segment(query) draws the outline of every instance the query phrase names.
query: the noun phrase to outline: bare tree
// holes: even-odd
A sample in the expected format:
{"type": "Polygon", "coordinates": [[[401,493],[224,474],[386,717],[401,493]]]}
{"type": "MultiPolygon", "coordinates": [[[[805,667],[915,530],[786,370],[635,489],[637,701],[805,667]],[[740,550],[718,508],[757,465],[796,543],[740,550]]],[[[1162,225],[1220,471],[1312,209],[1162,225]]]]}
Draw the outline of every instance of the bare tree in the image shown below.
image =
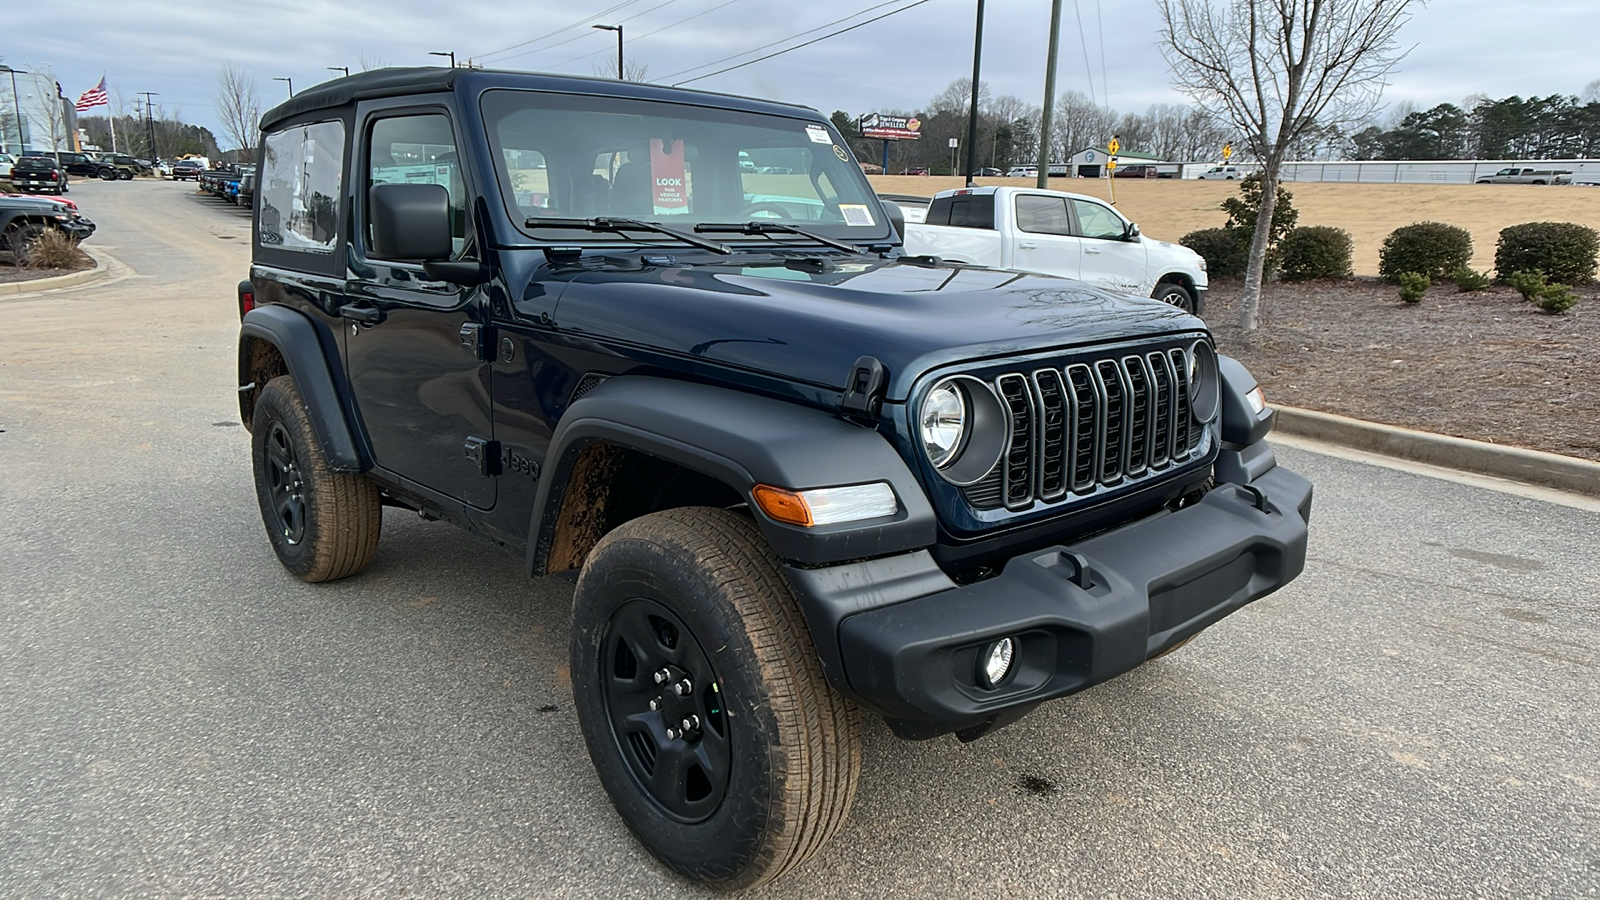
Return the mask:
{"type": "MultiPolygon", "coordinates": [[[[648,64],[630,60],[624,62],[626,73],[622,80],[637,82],[647,81],[648,64]]],[[[613,57],[602,63],[596,63],[593,67],[594,74],[599,77],[612,78],[617,78],[617,60],[613,57]]]]}
{"type": "Polygon", "coordinates": [[[1584,103],[1600,102],[1600,78],[1590,82],[1584,87],[1580,96],[1584,103]]]}
{"type": "Polygon", "coordinates": [[[1385,77],[1404,54],[1396,49],[1396,35],[1407,20],[1410,0],[1157,0],[1162,16],[1162,50],[1173,70],[1175,86],[1238,128],[1244,143],[1260,161],[1264,180],[1261,206],[1251,244],[1241,304],[1240,326],[1248,331],[1257,327],[1264,268],[1281,167],[1290,148],[1314,125],[1342,127],[1365,119],[1377,108],[1385,77]]]}
{"type": "Polygon", "coordinates": [[[386,68],[389,64],[385,60],[375,54],[370,55],[364,50],[358,54],[358,64],[359,70],[364,72],[380,68],[386,68]]]}
{"type": "Polygon", "coordinates": [[[1053,118],[1053,129],[1054,162],[1065,162],[1074,154],[1088,147],[1103,147],[1114,133],[1115,113],[1096,104],[1092,99],[1077,91],[1067,91],[1058,98],[1053,118]]]}
{"type": "Polygon", "coordinates": [[[222,121],[226,135],[236,149],[247,149],[256,146],[261,115],[260,101],[254,76],[231,65],[224,65],[219,74],[217,102],[217,112],[222,121]]]}

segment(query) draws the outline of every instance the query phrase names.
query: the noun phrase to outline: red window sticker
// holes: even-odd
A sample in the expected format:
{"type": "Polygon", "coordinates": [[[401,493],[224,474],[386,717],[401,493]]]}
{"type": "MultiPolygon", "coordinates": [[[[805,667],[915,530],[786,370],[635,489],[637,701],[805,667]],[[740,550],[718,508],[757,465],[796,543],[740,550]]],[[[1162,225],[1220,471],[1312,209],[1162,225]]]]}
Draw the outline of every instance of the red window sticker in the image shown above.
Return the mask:
{"type": "Polygon", "coordinates": [[[659,214],[687,213],[689,203],[686,181],[686,170],[683,140],[675,140],[669,145],[658,137],[650,140],[650,166],[653,183],[653,198],[654,212],[659,214]]]}

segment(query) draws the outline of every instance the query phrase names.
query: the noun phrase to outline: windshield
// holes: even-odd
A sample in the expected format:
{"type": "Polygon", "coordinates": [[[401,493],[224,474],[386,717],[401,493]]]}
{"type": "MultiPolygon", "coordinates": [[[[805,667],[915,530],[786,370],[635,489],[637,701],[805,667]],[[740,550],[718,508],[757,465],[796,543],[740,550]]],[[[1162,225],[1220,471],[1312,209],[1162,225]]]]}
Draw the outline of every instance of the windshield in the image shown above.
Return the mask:
{"type": "MultiPolygon", "coordinates": [[[[531,218],[629,217],[690,230],[696,224],[767,220],[801,226],[817,233],[853,241],[886,239],[891,234],[875,196],[839,135],[822,122],[664,102],[506,90],[487,91],[481,105],[507,211],[519,226],[531,218]]],[[[533,237],[560,242],[657,239],[637,234],[621,236],[562,229],[523,229],[533,237]]]]}

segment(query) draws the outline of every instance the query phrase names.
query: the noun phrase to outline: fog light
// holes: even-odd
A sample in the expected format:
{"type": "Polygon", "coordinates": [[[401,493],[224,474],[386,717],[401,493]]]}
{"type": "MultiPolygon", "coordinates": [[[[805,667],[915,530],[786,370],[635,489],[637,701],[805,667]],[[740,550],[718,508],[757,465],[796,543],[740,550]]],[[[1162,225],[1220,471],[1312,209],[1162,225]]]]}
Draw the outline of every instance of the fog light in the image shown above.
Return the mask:
{"type": "Polygon", "coordinates": [[[982,655],[983,662],[980,677],[985,687],[992,688],[998,685],[1009,673],[1014,656],[1015,646],[1013,638],[1005,638],[987,646],[982,655]]]}
{"type": "Polygon", "coordinates": [[[1259,415],[1263,412],[1266,407],[1266,403],[1262,389],[1258,386],[1246,395],[1246,399],[1254,414],[1259,415]]]}

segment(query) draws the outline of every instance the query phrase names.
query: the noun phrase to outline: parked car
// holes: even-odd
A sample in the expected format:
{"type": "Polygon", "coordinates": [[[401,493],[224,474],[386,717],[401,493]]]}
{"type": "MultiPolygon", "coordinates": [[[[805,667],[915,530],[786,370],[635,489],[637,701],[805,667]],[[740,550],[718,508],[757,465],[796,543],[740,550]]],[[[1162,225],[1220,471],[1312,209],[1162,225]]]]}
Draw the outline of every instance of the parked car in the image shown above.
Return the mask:
{"type": "Polygon", "coordinates": [[[983,167],[978,170],[977,175],[981,177],[999,177],[1003,174],[1000,169],[992,167],[983,167]]]}
{"type": "Polygon", "coordinates": [[[47,155],[54,158],[67,175],[106,180],[115,180],[120,177],[117,166],[112,163],[103,161],[86,153],[59,151],[61,152],[45,151],[39,155],[47,155]]]}
{"type": "Polygon", "coordinates": [[[1077,279],[1109,290],[1158,299],[1198,315],[1204,313],[1208,282],[1205,260],[1188,248],[1142,236],[1137,226],[1099,198],[1056,191],[1009,187],[988,187],[945,191],[935,194],[922,224],[906,223],[905,252],[975,265],[1077,279]]]}
{"type": "MultiPolygon", "coordinates": [[[[881,203],[826,116],[803,107],[641,83],[486,70],[380,69],[308,88],[263,116],[251,266],[236,291],[241,318],[236,382],[266,540],[286,571],[310,583],[356,575],[378,554],[385,506],[448,521],[514,552],[530,576],[576,573],[568,656],[575,719],[615,813],[665,866],[728,891],[760,885],[805,862],[841,828],[861,774],[861,715],[878,715],[899,737],[979,739],[1042,704],[1128,673],[1295,578],[1304,568],[1312,484],[1278,464],[1266,438],[1275,418],[1244,366],[1218,354],[1204,322],[1175,307],[1069,280],[904,256],[893,207],[881,203]],[[747,191],[736,153],[752,141],[811,177],[773,179],[760,200],[747,191]],[[407,163],[403,148],[456,145],[464,162],[407,163]],[[530,176],[537,156],[555,177],[530,176]]],[[[1249,693],[1248,670],[1207,665],[1208,692],[1249,693]]],[[[424,579],[437,561],[408,548],[396,565],[424,579]]],[[[1147,710],[1110,715],[1160,729],[1147,710]]]]}
{"type": "Polygon", "coordinates": [[[9,251],[19,257],[25,256],[32,246],[46,234],[53,230],[79,241],[86,239],[94,233],[96,227],[94,223],[79,214],[76,209],[63,202],[40,197],[9,195],[0,195],[0,250],[9,251]]]}
{"type": "Polygon", "coordinates": [[[252,207],[255,191],[256,173],[254,167],[250,167],[246,173],[240,176],[235,194],[234,202],[241,207],[252,207]]]}
{"type": "Polygon", "coordinates": [[[911,167],[903,170],[901,174],[915,176],[930,176],[930,170],[925,167],[911,167]]]}
{"type": "Polygon", "coordinates": [[[181,181],[186,180],[197,181],[202,173],[207,170],[200,162],[193,160],[180,160],[172,163],[170,173],[173,180],[181,181]]]}
{"type": "Polygon", "coordinates": [[[130,180],[137,175],[147,174],[152,171],[150,163],[146,160],[133,157],[129,154],[116,152],[102,152],[98,156],[99,161],[116,166],[118,177],[124,180],[130,180]]]}
{"type": "Polygon", "coordinates": [[[1540,169],[1532,167],[1510,167],[1501,169],[1492,175],[1477,178],[1476,184],[1524,184],[1539,185],[1572,183],[1572,174],[1571,170],[1548,169],[1540,169]]]}
{"type": "Polygon", "coordinates": [[[1196,177],[1201,180],[1236,180],[1245,176],[1238,166],[1222,165],[1208,169],[1196,177]]]}
{"type": "Polygon", "coordinates": [[[8,153],[0,153],[0,179],[8,178],[11,173],[12,166],[15,161],[15,157],[8,153]]]}
{"type": "Polygon", "coordinates": [[[1005,177],[1014,177],[1037,178],[1038,174],[1038,170],[1036,166],[1017,166],[1010,169],[1005,173],[1005,177]]]}
{"type": "Polygon", "coordinates": [[[13,163],[10,181],[18,191],[31,192],[66,193],[69,189],[68,173],[52,156],[24,154],[13,163]]]}
{"type": "Polygon", "coordinates": [[[1121,166],[1114,170],[1114,176],[1118,178],[1158,178],[1160,174],[1154,164],[1134,164],[1121,166]]]}

